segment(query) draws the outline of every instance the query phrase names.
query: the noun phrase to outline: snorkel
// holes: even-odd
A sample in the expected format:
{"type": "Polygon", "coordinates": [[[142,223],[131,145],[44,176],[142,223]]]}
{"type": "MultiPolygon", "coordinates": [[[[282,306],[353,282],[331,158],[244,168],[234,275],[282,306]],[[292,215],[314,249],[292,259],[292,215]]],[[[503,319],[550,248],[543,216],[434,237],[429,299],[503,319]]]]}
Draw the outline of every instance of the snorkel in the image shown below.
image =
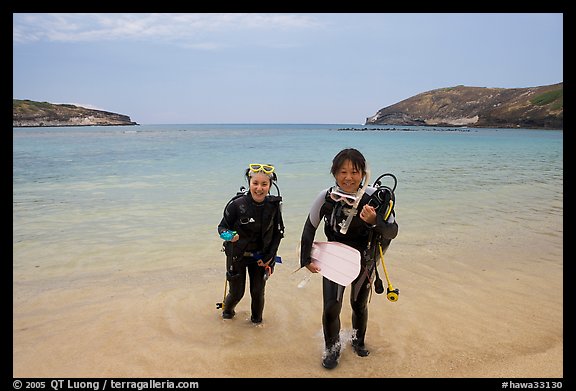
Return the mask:
{"type": "Polygon", "coordinates": [[[348,214],[347,218],[342,224],[340,229],[340,233],[346,234],[349,227],[351,223],[352,219],[357,213],[357,209],[360,202],[368,186],[370,178],[370,169],[366,165],[366,172],[363,185],[356,194],[356,199],[349,214],[348,214]]]}

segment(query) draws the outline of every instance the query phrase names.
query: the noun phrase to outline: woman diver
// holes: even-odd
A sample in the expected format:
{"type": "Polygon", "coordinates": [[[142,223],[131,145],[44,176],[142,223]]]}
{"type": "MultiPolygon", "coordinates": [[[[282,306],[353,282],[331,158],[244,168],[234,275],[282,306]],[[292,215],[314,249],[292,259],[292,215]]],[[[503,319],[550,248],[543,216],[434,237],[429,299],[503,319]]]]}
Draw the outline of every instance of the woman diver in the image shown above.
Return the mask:
{"type": "MultiPolygon", "coordinates": [[[[361,255],[361,271],[351,284],[350,302],[352,311],[352,346],[355,353],[361,357],[368,356],[369,352],[364,345],[368,318],[368,301],[375,264],[369,254],[374,252],[373,238],[377,237],[384,241],[394,239],[399,231],[393,210],[372,206],[371,199],[377,189],[367,186],[369,172],[364,156],[357,149],[348,148],[342,150],[333,158],[331,172],[336,182],[336,186],[320,191],[314,201],[303,228],[300,247],[300,265],[315,274],[319,271],[311,259],[311,252],[316,231],[322,219],[324,219],[324,231],[328,241],[337,241],[357,249],[361,255]]],[[[344,291],[344,287],[323,276],[323,310],[322,319],[325,349],[322,364],[326,369],[334,369],[338,364],[341,348],[340,337],[340,316],[344,291]]]]}
{"type": "Polygon", "coordinates": [[[280,195],[276,196],[269,194],[271,187],[277,179],[274,166],[266,164],[250,164],[244,173],[249,185],[249,191],[240,193],[225,205],[222,219],[217,228],[219,235],[224,241],[224,251],[226,255],[226,277],[229,290],[222,304],[222,318],[231,320],[235,315],[235,308],[245,293],[246,281],[246,273],[250,280],[251,310],[251,321],[256,324],[262,322],[266,281],[273,272],[280,242],[284,235],[284,228],[281,210],[282,199],[280,195]]]}

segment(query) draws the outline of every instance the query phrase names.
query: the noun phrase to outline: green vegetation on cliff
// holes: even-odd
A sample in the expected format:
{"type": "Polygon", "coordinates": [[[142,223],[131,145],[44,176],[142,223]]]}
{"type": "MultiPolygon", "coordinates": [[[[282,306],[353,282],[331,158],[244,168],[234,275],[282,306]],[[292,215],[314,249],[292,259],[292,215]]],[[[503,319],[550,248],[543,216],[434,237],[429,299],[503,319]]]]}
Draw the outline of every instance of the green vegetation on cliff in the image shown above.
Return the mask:
{"type": "Polygon", "coordinates": [[[494,88],[458,86],[438,89],[422,93],[380,110],[373,116],[366,119],[366,124],[391,125],[448,126],[515,128],[554,129],[563,129],[563,82],[553,85],[525,88],[494,88]]]}

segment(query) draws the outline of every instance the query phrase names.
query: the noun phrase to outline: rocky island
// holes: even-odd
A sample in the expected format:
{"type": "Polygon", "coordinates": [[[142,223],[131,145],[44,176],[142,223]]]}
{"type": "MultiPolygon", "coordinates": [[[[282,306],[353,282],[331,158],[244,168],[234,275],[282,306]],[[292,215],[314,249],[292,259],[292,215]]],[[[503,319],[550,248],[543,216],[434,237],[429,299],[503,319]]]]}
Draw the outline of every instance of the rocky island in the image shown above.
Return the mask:
{"type": "Polygon", "coordinates": [[[13,99],[13,127],[54,127],[77,126],[105,126],[138,125],[136,122],[131,121],[130,117],[125,115],[99,110],[85,108],[69,104],[56,104],[26,100],[21,100],[13,99]]]}
{"type": "MultiPolygon", "coordinates": [[[[525,88],[496,88],[459,86],[436,89],[422,93],[381,109],[373,116],[366,118],[365,125],[466,127],[471,128],[489,127],[500,128],[553,129],[563,129],[563,82],[551,85],[525,88]]],[[[13,99],[13,127],[111,126],[126,125],[139,125],[126,115],[85,108],[69,104],[57,104],[13,99]]]]}
{"type": "Polygon", "coordinates": [[[427,126],[454,126],[477,127],[516,128],[549,129],[563,129],[563,82],[554,85],[525,88],[493,88],[460,86],[437,89],[419,94],[395,104],[381,109],[374,115],[366,119],[365,125],[404,125],[427,126]]]}

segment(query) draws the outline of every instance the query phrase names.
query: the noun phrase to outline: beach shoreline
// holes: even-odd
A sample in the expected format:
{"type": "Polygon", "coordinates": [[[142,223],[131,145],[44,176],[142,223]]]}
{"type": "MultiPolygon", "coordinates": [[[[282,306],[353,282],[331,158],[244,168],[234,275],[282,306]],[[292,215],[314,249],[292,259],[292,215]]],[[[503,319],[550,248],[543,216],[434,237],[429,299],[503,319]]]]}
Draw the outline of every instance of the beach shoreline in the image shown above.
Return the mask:
{"type": "Polygon", "coordinates": [[[388,266],[400,293],[398,302],[388,302],[384,295],[373,294],[370,300],[370,316],[366,343],[372,354],[365,358],[355,357],[346,340],[351,332],[349,305],[344,305],[341,318],[344,347],[340,364],[335,370],[329,371],[321,367],[322,344],[320,275],[314,275],[302,289],[297,287],[307,271],[297,269],[296,261],[288,259],[278,267],[268,283],[264,321],[259,327],[250,323],[248,295],[240,302],[235,319],[223,320],[215,306],[223,297],[224,274],[218,265],[198,271],[183,266],[159,270],[91,274],[14,282],[13,377],[50,377],[255,378],[563,378],[562,288],[562,269],[549,266],[506,271],[495,262],[479,272],[468,265],[447,261],[443,267],[452,271],[442,279],[442,270],[430,271],[425,264],[391,262],[388,266]],[[534,294],[533,285],[550,292],[545,298],[534,294]]]}

